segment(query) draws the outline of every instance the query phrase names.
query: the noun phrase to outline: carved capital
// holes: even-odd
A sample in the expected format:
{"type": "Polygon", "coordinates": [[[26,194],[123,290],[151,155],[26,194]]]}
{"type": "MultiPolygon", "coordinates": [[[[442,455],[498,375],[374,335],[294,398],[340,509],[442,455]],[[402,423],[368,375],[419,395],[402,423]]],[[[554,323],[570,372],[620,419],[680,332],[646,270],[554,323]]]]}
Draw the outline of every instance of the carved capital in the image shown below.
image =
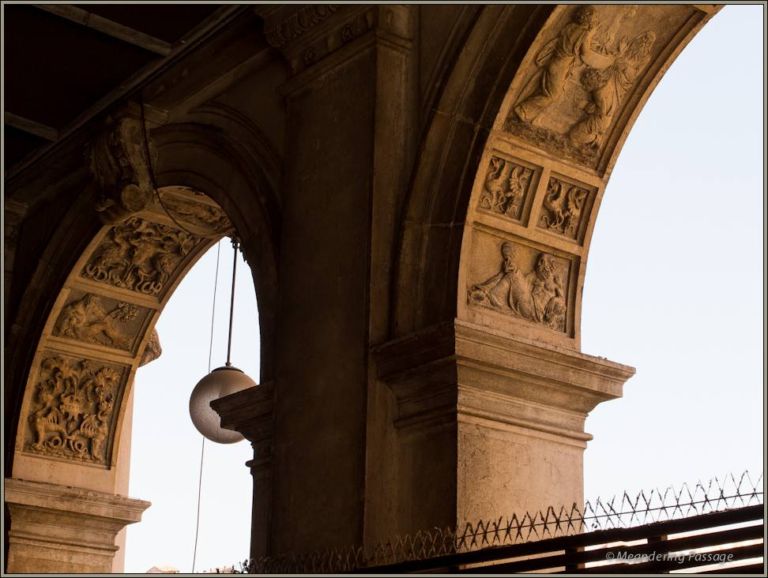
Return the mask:
{"type": "Polygon", "coordinates": [[[620,397],[624,382],[634,374],[633,368],[566,349],[509,335],[480,326],[456,320],[453,324],[435,326],[423,332],[387,343],[374,350],[379,378],[390,386],[399,401],[396,425],[400,428],[422,428],[464,419],[479,419],[489,423],[503,424],[558,437],[581,446],[591,437],[583,431],[585,417],[599,403],[620,397]]]}
{"type": "Polygon", "coordinates": [[[148,207],[154,192],[151,173],[152,158],[156,155],[146,127],[142,125],[142,119],[133,112],[126,109],[107,119],[105,130],[95,139],[89,150],[89,157],[91,172],[102,193],[96,208],[103,222],[110,224],[123,222],[132,215],[148,207]]]}
{"type": "Polygon", "coordinates": [[[273,422],[273,384],[268,382],[224,397],[211,402],[211,406],[219,415],[221,419],[221,427],[237,431],[250,441],[254,450],[254,459],[248,463],[252,470],[267,466],[271,462],[272,448],[273,422]]]}

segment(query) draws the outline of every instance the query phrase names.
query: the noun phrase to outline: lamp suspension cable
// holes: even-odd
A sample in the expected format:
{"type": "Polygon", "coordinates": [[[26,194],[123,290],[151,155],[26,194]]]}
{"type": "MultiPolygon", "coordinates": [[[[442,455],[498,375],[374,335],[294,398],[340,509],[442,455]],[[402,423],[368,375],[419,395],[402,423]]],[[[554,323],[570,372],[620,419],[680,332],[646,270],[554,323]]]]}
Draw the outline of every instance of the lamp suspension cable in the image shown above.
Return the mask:
{"type": "MultiPolygon", "coordinates": [[[[202,436],[198,483],[198,491],[196,509],[195,533],[192,563],[192,573],[195,572],[199,534],[203,470],[206,438],[202,436]]],[[[217,244],[216,265],[215,269],[211,316],[211,326],[209,342],[208,373],[211,371],[214,334],[215,318],[219,269],[221,250],[221,240],[217,244]]]]}
{"type": "Polygon", "coordinates": [[[148,172],[151,186],[159,204],[162,209],[178,228],[191,235],[210,239],[216,235],[207,234],[201,231],[196,232],[189,229],[179,222],[165,204],[160,194],[155,175],[152,160],[152,155],[149,143],[149,138],[147,128],[147,122],[145,118],[145,106],[143,96],[140,100],[140,116],[142,131],[144,153],[146,157],[148,172]]]}
{"type": "Polygon", "coordinates": [[[237,262],[238,258],[239,240],[234,236],[232,237],[233,255],[233,260],[232,281],[230,306],[229,325],[226,367],[231,367],[231,350],[232,340],[233,320],[234,304],[235,298],[236,276],[237,262]]]}

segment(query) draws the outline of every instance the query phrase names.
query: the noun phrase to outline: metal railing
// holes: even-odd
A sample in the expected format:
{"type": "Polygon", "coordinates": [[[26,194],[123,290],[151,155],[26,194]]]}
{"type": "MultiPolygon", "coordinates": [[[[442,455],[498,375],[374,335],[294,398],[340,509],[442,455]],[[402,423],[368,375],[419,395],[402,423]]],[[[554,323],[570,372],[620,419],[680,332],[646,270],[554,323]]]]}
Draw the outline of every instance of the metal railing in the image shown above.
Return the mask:
{"type": "Polygon", "coordinates": [[[437,528],[402,536],[368,547],[354,547],[299,554],[289,554],[262,558],[241,564],[241,572],[260,573],[339,573],[357,571],[375,571],[379,569],[418,562],[461,555],[482,550],[597,532],[646,526],[763,504],[763,474],[753,480],[747,471],[738,476],[731,474],[704,482],[641,492],[631,495],[626,492],[609,500],[598,498],[579,507],[575,504],[570,507],[550,508],[542,511],[465,524],[456,528],[437,528]]]}

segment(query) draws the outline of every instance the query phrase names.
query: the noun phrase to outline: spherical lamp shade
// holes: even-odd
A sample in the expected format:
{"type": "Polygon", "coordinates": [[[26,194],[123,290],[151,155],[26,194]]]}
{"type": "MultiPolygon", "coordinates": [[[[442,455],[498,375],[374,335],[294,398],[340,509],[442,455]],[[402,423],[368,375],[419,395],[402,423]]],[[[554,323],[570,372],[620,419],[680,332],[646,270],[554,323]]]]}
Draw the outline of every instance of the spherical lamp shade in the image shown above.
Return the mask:
{"type": "Polygon", "coordinates": [[[215,369],[200,380],[193,390],[190,398],[189,409],[192,421],[197,430],[208,439],[215,442],[225,444],[238,442],[244,438],[239,432],[221,428],[219,415],[211,408],[210,403],[215,400],[250,387],[258,385],[241,370],[231,366],[223,366],[215,369]]]}

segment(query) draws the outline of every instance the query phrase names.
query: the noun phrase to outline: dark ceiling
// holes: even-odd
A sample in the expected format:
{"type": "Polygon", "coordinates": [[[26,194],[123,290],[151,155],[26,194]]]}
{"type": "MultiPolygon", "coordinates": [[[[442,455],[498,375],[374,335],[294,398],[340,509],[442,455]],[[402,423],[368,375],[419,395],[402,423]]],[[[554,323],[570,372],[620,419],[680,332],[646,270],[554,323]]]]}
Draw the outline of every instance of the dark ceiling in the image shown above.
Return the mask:
{"type": "Polygon", "coordinates": [[[4,125],[3,155],[6,173],[40,149],[59,139],[75,126],[91,117],[99,107],[150,69],[160,66],[184,48],[187,42],[206,28],[206,24],[229,7],[220,5],[176,4],[115,5],[99,4],[58,5],[4,5],[3,25],[4,125]]]}

